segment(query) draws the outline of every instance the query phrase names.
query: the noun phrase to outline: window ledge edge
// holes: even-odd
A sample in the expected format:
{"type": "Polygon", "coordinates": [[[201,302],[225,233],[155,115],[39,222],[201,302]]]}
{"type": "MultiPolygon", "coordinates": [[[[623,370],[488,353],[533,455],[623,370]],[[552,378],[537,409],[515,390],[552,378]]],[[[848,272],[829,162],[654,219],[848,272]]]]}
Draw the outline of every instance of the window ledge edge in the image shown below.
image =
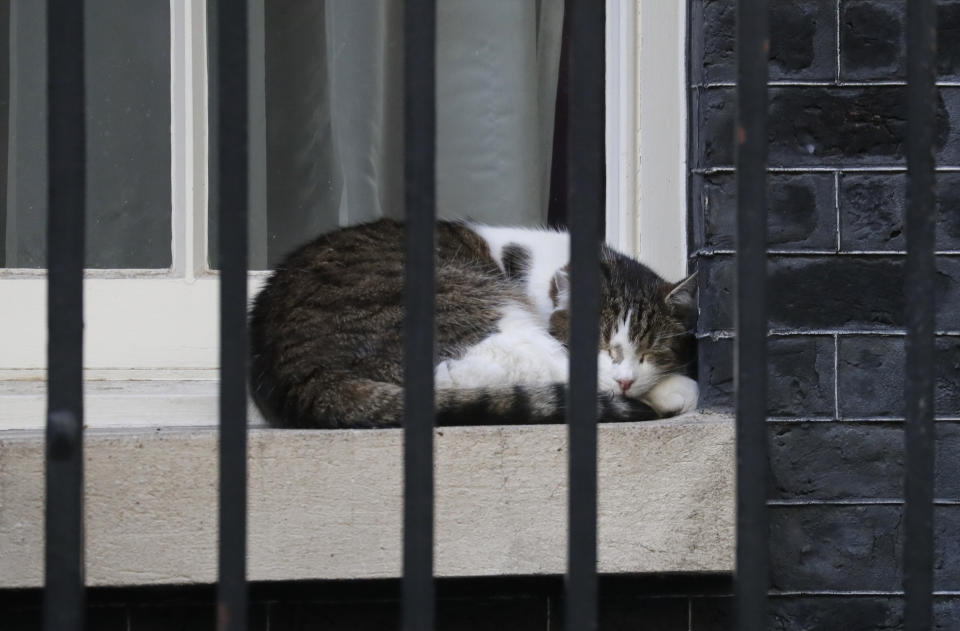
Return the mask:
{"type": "MultiPolygon", "coordinates": [[[[344,579],[397,577],[401,572],[402,490],[402,432],[398,430],[277,430],[252,427],[249,437],[249,495],[248,576],[252,580],[344,579]]],[[[602,573],[731,572],[734,564],[735,423],[729,414],[695,413],[661,421],[599,425],[598,570],[602,573]]],[[[147,427],[90,429],[85,434],[86,573],[88,586],[210,583],[216,581],[217,428],[147,427]]],[[[436,572],[437,577],[562,574],[566,567],[567,433],[564,425],[448,427],[436,428],[436,572]]],[[[37,430],[0,431],[0,562],[0,587],[36,587],[43,583],[43,434],[37,430]]]]}

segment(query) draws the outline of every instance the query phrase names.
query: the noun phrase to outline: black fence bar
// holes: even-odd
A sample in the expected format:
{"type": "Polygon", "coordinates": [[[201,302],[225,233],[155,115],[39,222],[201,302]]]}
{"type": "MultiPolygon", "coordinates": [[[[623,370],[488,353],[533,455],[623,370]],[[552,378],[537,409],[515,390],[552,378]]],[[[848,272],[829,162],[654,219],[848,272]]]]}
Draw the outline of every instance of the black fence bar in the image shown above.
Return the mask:
{"type": "Polygon", "coordinates": [[[244,631],[247,625],[246,543],[247,523],[247,395],[246,391],[247,341],[248,175],[248,67],[247,60],[248,17],[246,0],[223,0],[216,3],[217,158],[218,162],[217,185],[219,204],[220,330],[220,391],[219,395],[220,463],[218,631],[244,631]]]}
{"type": "Polygon", "coordinates": [[[404,112],[406,240],[405,288],[404,429],[404,495],[402,621],[405,631],[431,631],[434,627],[433,537],[434,505],[433,447],[434,393],[433,367],[435,286],[435,195],[436,119],[435,104],[436,0],[408,0],[404,6],[404,63],[405,81],[404,112]]]}
{"type": "Polygon", "coordinates": [[[566,5],[569,34],[568,78],[569,82],[568,121],[567,207],[571,246],[570,280],[571,284],[570,376],[568,418],[569,462],[568,563],[566,579],[566,628],[575,631],[597,629],[597,422],[596,417],[598,332],[600,279],[598,257],[605,203],[604,108],[604,66],[605,18],[604,3],[593,0],[569,0],[566,5]]]}
{"type": "Polygon", "coordinates": [[[49,0],[47,12],[48,97],[48,149],[49,203],[47,237],[48,284],[48,408],[46,438],[45,559],[44,628],[48,631],[81,630],[84,626],[83,439],[83,286],[85,211],[84,3],[80,0],[49,0]]]}
{"type": "Polygon", "coordinates": [[[737,208],[736,282],[736,343],[737,519],[735,597],[736,627],[741,630],[766,629],[768,575],[768,521],[766,503],[767,486],[766,379],[767,362],[766,269],[767,216],[766,205],[767,171],[767,94],[769,42],[768,35],[768,9],[766,0],[738,0],[736,25],[737,71],[737,107],[735,133],[737,208]]]}
{"type": "Polygon", "coordinates": [[[932,629],[933,572],[934,418],[935,360],[934,354],[935,302],[935,172],[936,34],[936,0],[911,0],[907,5],[907,102],[908,116],[906,142],[907,164],[906,260],[905,285],[907,316],[905,401],[906,405],[905,448],[906,452],[904,578],[906,631],[932,629]]]}

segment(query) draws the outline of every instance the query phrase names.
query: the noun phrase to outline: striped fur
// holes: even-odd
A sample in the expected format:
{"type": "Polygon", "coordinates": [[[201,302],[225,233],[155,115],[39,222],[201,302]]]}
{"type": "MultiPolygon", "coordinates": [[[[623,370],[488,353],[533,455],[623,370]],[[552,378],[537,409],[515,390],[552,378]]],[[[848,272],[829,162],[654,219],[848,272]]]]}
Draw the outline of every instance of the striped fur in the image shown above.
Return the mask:
{"type": "MultiPolygon", "coordinates": [[[[253,398],[271,425],[289,427],[354,428],[399,426],[403,415],[403,225],[383,220],[331,232],[296,250],[278,266],[255,301],[250,314],[250,379],[253,398]]],[[[552,278],[532,278],[533,271],[542,275],[534,243],[500,243],[485,237],[483,229],[452,221],[437,224],[436,365],[465,360],[503,333],[504,310],[527,312],[541,324],[544,338],[565,343],[564,305],[555,304],[558,294],[549,292],[552,278]],[[533,279],[540,283],[532,294],[533,279]]],[[[519,375],[515,383],[479,382],[438,387],[436,394],[437,424],[460,425],[564,422],[567,391],[562,379],[544,381],[519,375]]],[[[604,248],[604,318],[610,319],[628,297],[615,295],[624,279],[637,281],[635,272],[619,270],[623,265],[641,267],[645,298],[659,303],[659,310],[636,304],[646,329],[658,318],[671,326],[660,353],[667,357],[685,329],[663,300],[672,287],[632,260],[604,248]]],[[[600,420],[645,420],[659,416],[638,397],[622,396],[601,387],[597,405],[600,420]]],[[[612,322],[601,322],[601,346],[608,343],[613,331],[612,322]]],[[[679,359],[669,358],[665,373],[682,364],[679,359]]]]}

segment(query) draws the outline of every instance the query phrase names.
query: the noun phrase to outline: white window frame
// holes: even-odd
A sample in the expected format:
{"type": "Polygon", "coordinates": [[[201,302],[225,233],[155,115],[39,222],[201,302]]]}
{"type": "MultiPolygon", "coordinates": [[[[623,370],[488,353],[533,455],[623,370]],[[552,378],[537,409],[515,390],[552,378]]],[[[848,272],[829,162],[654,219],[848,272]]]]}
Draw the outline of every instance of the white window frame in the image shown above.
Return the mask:
{"type": "Polygon", "coordinates": [[[631,253],[668,280],[675,281],[685,277],[687,270],[687,22],[687,3],[658,0],[606,0],[606,145],[607,165],[606,222],[608,243],[624,252],[631,253]]]}
{"type": "MultiPolygon", "coordinates": [[[[84,317],[85,331],[84,364],[88,381],[132,382],[155,381],[211,381],[217,379],[219,327],[217,274],[206,269],[207,215],[207,60],[206,1],[171,0],[171,135],[172,265],[168,270],[88,270],[85,275],[84,317]]],[[[622,251],[632,253],[671,281],[686,273],[686,3],[657,0],[607,0],[606,146],[607,150],[607,241],[622,251]]],[[[46,275],[44,270],[4,269],[0,271],[0,383],[0,397],[21,391],[3,384],[43,381],[46,362],[46,275]]],[[[17,405],[0,405],[0,429],[42,425],[42,396],[35,391],[17,405]]],[[[114,424],[133,424],[140,402],[107,413],[114,424]]],[[[249,293],[255,296],[265,277],[265,272],[250,272],[249,293]]],[[[203,398],[204,419],[216,418],[209,392],[203,398]]],[[[195,410],[180,415],[187,424],[195,410]]]]}
{"type": "MultiPolygon", "coordinates": [[[[85,368],[108,376],[112,372],[125,379],[129,371],[172,370],[188,375],[198,371],[214,371],[218,363],[218,283],[216,273],[208,271],[205,260],[207,225],[207,141],[206,3],[187,0],[171,0],[171,142],[172,266],[167,269],[86,270],[84,286],[85,368]]],[[[42,378],[46,362],[46,275],[44,270],[7,269],[0,272],[0,295],[4,304],[17,306],[3,309],[0,330],[0,369],[5,377],[42,378]]],[[[251,273],[251,290],[255,289],[264,273],[251,273]]]]}

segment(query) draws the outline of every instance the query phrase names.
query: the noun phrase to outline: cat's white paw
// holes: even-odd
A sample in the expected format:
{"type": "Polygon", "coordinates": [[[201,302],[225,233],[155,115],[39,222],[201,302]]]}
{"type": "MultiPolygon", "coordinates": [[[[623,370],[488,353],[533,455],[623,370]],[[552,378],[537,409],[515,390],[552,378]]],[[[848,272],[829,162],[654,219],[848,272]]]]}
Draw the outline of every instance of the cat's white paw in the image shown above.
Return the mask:
{"type": "Polygon", "coordinates": [[[683,375],[669,375],[660,381],[644,396],[644,400],[661,416],[671,416],[693,411],[697,406],[699,394],[699,388],[696,381],[683,375]]]}

